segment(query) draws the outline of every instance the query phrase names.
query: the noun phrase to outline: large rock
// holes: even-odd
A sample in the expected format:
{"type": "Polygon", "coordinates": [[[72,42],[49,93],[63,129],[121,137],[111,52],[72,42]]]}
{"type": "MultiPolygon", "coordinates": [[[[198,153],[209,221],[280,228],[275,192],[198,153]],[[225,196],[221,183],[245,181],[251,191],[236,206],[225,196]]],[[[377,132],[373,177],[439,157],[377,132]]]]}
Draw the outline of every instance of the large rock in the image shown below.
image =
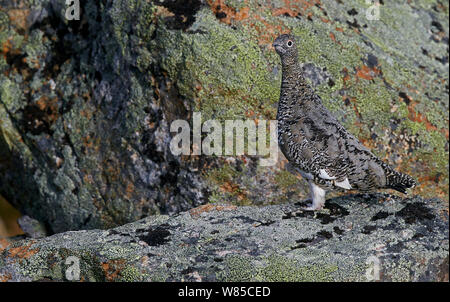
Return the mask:
{"type": "Polygon", "coordinates": [[[82,1],[81,21],[65,20],[65,0],[1,1],[0,16],[0,192],[23,213],[44,223],[50,232],[111,227],[133,221],[152,214],[177,212],[208,202],[231,202],[239,205],[280,203],[305,196],[304,184],[283,170],[284,160],[272,167],[259,167],[257,157],[243,156],[226,161],[222,158],[203,156],[180,157],[171,155],[169,124],[177,118],[190,120],[194,111],[201,111],[203,119],[275,119],[280,80],[279,59],[270,45],[279,33],[291,32],[300,38],[299,56],[310,79],[327,106],[353,134],[380,156],[404,172],[412,174],[421,183],[414,193],[448,200],[448,3],[437,1],[384,1],[379,7],[379,20],[369,20],[367,14],[369,7],[364,1],[270,1],[172,0],[152,1],[138,0],[82,1]]]}
{"type": "Polygon", "coordinates": [[[108,281],[374,281],[448,281],[449,261],[448,213],[437,199],[424,200],[417,197],[402,200],[386,195],[353,195],[346,198],[329,199],[323,212],[298,212],[299,206],[291,203],[282,205],[237,207],[229,204],[214,204],[204,205],[174,216],[156,215],[110,230],[75,231],[58,234],[38,240],[0,241],[0,281],[59,280],[108,281]]]}

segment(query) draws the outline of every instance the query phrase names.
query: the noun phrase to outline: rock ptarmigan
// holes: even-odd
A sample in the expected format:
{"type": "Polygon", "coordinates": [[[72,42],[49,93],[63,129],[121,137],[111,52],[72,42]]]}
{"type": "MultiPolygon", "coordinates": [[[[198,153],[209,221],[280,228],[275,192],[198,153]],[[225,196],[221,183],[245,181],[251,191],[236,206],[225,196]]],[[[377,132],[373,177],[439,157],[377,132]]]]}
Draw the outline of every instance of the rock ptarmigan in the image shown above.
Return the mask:
{"type": "Polygon", "coordinates": [[[406,194],[406,189],[414,187],[416,183],[413,178],[408,175],[398,172],[379,159],[344,128],[322,103],[321,99],[314,91],[307,82],[298,61],[298,54],[295,39],[290,35],[285,34],[280,36],[274,41],[273,46],[281,58],[282,66],[282,83],[277,115],[278,127],[278,142],[280,149],[289,162],[290,166],[300,173],[309,183],[311,204],[305,210],[318,210],[324,207],[326,190],[346,190],[371,191],[390,188],[406,194]]]}

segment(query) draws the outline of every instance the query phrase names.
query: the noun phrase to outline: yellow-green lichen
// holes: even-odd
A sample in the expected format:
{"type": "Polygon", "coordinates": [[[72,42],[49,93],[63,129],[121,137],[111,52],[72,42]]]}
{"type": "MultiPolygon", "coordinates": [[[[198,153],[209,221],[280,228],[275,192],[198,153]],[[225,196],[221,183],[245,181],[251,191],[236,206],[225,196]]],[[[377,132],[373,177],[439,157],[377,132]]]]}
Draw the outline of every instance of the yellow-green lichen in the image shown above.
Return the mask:
{"type": "Polygon", "coordinates": [[[227,257],[225,262],[226,266],[226,270],[218,275],[218,279],[222,281],[240,282],[251,281],[278,282],[316,282],[333,281],[333,275],[338,269],[336,265],[301,265],[294,260],[284,256],[272,255],[258,262],[257,266],[249,257],[232,255],[227,257]]]}
{"type": "Polygon", "coordinates": [[[332,264],[322,265],[316,264],[304,266],[305,265],[300,265],[294,260],[281,256],[273,255],[267,258],[268,265],[260,269],[255,279],[261,279],[261,281],[284,282],[322,282],[333,281],[334,279],[332,274],[338,270],[337,266],[332,264]]]}
{"type": "Polygon", "coordinates": [[[135,282],[142,281],[145,277],[136,267],[132,266],[127,266],[122,270],[121,270],[117,281],[124,282],[135,282]]]}

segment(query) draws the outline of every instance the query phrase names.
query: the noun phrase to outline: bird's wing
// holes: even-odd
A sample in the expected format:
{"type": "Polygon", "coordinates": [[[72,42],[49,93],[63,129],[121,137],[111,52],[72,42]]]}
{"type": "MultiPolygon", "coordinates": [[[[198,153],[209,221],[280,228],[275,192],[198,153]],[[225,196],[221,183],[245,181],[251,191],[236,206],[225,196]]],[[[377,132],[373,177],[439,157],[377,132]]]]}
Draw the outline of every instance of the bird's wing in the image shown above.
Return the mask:
{"type": "Polygon", "coordinates": [[[345,189],[351,189],[355,188],[362,189],[366,186],[371,187],[377,186],[384,173],[376,160],[376,157],[339,123],[324,106],[317,103],[314,107],[309,109],[303,108],[302,114],[295,118],[296,122],[290,124],[291,132],[294,134],[292,138],[299,147],[300,156],[298,164],[300,165],[313,175],[316,181],[332,182],[336,186],[345,189]]]}

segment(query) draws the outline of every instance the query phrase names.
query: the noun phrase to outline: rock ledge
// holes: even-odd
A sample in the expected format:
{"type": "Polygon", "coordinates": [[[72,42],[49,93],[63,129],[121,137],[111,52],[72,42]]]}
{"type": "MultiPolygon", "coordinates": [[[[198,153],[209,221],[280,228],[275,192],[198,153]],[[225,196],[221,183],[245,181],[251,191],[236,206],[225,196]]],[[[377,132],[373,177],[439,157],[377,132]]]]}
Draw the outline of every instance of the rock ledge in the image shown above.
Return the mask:
{"type": "Polygon", "coordinates": [[[225,204],[209,204],[172,216],[161,215],[150,217],[114,229],[65,232],[41,239],[0,240],[0,280],[9,281],[65,280],[78,277],[76,268],[79,263],[79,280],[84,281],[373,281],[448,281],[448,247],[448,214],[438,199],[424,200],[418,197],[403,199],[393,196],[377,194],[373,195],[352,195],[328,200],[325,209],[317,213],[298,211],[299,204],[238,207],[225,204]]]}

